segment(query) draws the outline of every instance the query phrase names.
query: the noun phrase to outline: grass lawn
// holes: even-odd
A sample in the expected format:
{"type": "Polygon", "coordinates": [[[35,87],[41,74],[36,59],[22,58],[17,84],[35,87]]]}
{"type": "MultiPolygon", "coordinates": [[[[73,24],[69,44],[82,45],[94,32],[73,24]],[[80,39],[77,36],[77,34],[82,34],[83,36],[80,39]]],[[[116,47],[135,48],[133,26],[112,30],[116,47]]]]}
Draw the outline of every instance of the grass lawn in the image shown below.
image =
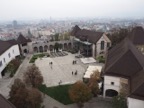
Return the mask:
{"type": "Polygon", "coordinates": [[[63,85],[52,87],[47,87],[44,85],[42,85],[39,89],[40,91],[48,95],[58,101],[64,104],[65,105],[74,103],[70,100],[68,92],[69,88],[71,85],[63,85]]]}
{"type": "Polygon", "coordinates": [[[37,58],[47,56],[45,55],[49,55],[46,53],[41,53],[43,54],[39,54],[33,55],[33,56],[29,62],[30,63],[34,63],[37,58]]]}

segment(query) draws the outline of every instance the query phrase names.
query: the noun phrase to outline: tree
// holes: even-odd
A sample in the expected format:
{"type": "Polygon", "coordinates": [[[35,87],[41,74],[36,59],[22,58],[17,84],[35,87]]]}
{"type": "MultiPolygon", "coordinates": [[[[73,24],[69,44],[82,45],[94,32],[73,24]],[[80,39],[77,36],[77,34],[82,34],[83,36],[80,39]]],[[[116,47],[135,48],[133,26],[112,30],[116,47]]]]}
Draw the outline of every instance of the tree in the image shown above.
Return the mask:
{"type": "Polygon", "coordinates": [[[85,102],[91,99],[92,97],[91,91],[89,87],[81,81],[76,82],[74,85],[73,85],[70,87],[69,92],[70,99],[75,102],[79,104],[77,105],[81,105],[79,106],[82,107],[84,102],[85,102]]]}
{"type": "Polygon", "coordinates": [[[109,36],[109,37],[112,42],[112,44],[113,46],[117,44],[122,41],[125,37],[127,37],[130,32],[129,28],[125,29],[122,29],[122,28],[118,31],[116,31],[109,36]]]}
{"type": "Polygon", "coordinates": [[[97,95],[99,92],[99,90],[100,92],[98,83],[100,80],[100,71],[99,73],[97,69],[95,72],[94,70],[94,72],[91,76],[87,85],[88,85],[88,86],[91,90],[93,95],[96,96],[97,96],[97,95]]]}
{"type": "Polygon", "coordinates": [[[69,40],[70,38],[70,33],[68,32],[66,32],[63,34],[64,40],[69,40]]]}
{"type": "Polygon", "coordinates": [[[10,101],[18,108],[27,108],[27,103],[26,105],[27,101],[27,99],[26,101],[28,94],[28,92],[24,83],[19,79],[15,79],[14,83],[11,88],[10,95],[10,101]]]}
{"type": "Polygon", "coordinates": [[[43,82],[43,78],[38,68],[39,67],[34,66],[36,65],[31,65],[33,66],[28,67],[27,71],[24,73],[24,79],[25,83],[31,85],[33,87],[39,87],[43,82]]]}
{"type": "Polygon", "coordinates": [[[28,90],[28,95],[27,102],[29,103],[28,107],[29,105],[29,108],[35,108],[39,107],[42,102],[42,96],[39,90],[35,88],[32,88],[28,90]]]}
{"type": "Polygon", "coordinates": [[[127,108],[127,103],[126,98],[121,95],[120,95],[113,97],[112,102],[112,104],[113,108],[127,108]]]}
{"type": "Polygon", "coordinates": [[[55,43],[54,48],[57,52],[59,50],[59,46],[60,44],[59,43],[55,43]]]}
{"type": "Polygon", "coordinates": [[[25,84],[19,79],[15,79],[14,84],[12,86],[10,93],[10,101],[18,108],[37,108],[39,107],[41,102],[42,102],[42,96],[40,92],[39,93],[38,89],[34,88],[26,88],[25,84]]]}
{"type": "Polygon", "coordinates": [[[14,59],[7,65],[6,70],[8,72],[10,72],[10,77],[14,77],[13,76],[18,68],[20,64],[20,60],[16,59],[14,59]]]}
{"type": "Polygon", "coordinates": [[[54,35],[55,41],[59,41],[59,34],[58,33],[54,35]]]}

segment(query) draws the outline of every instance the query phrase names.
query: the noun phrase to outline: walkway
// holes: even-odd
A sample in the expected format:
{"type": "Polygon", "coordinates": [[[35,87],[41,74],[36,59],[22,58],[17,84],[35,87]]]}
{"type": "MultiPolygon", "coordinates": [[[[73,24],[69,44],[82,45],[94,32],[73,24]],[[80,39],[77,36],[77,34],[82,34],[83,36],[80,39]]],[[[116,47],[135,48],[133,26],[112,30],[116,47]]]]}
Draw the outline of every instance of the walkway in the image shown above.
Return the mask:
{"type": "Polygon", "coordinates": [[[7,77],[3,77],[5,78],[0,79],[0,92],[5,98],[9,98],[9,96],[10,88],[16,78],[24,79],[23,78],[23,74],[26,70],[27,68],[30,64],[29,65],[29,60],[32,55],[28,54],[30,55],[27,55],[27,56],[23,61],[16,73],[13,78],[7,77]]]}
{"type": "MultiPolygon", "coordinates": [[[[82,108],[112,108],[111,100],[109,99],[104,99],[101,97],[97,98],[94,98],[92,99],[88,102],[84,103],[84,107],[82,108]]],[[[45,106],[45,108],[78,108],[77,104],[64,105],[61,103],[46,95],[45,94],[43,104],[41,104],[45,106]]]]}
{"type": "MultiPolygon", "coordinates": [[[[78,80],[82,80],[83,74],[84,73],[86,68],[87,68],[88,64],[84,65],[79,59],[75,59],[77,60],[77,64],[75,65],[72,64],[72,62],[75,58],[74,59],[74,55],[70,54],[68,56],[51,58],[45,58],[41,60],[40,59],[36,61],[36,63],[39,67],[42,72],[43,76],[44,75],[44,80],[46,84],[47,82],[47,86],[52,86],[57,85],[60,79],[63,81],[63,84],[68,83],[73,83],[78,80]],[[71,74],[71,71],[75,71],[76,70],[78,71],[78,75],[76,76],[71,74]],[[53,61],[53,69],[50,68],[49,62],[53,61]],[[47,68],[44,67],[46,66],[47,68]],[[44,74],[43,73],[44,71],[44,74]]],[[[32,65],[33,64],[29,64],[29,59],[33,56],[31,55],[27,55],[27,56],[24,60],[17,71],[17,72],[13,78],[6,77],[1,79],[0,80],[0,92],[4,97],[8,98],[9,96],[9,94],[10,88],[16,78],[24,79],[23,78],[23,74],[26,70],[28,66],[32,65]]],[[[43,103],[44,106],[45,104],[45,108],[78,108],[76,104],[66,105],[64,105],[61,103],[46,95],[45,95],[43,103]]],[[[84,108],[111,108],[111,105],[109,101],[101,100],[95,98],[90,101],[86,103],[85,104],[84,108]]]]}

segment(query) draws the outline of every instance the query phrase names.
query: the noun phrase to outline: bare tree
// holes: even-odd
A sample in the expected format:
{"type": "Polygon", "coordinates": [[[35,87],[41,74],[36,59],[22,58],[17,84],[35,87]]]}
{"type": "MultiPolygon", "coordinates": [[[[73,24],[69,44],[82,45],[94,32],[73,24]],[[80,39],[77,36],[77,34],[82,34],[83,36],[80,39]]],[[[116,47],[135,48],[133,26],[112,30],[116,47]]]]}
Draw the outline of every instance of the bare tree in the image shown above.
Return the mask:
{"type": "Polygon", "coordinates": [[[35,108],[40,107],[40,105],[42,101],[42,96],[39,90],[35,88],[28,88],[30,89],[26,88],[26,87],[24,83],[24,81],[23,83],[20,79],[16,79],[14,82],[14,83],[11,88],[10,95],[10,101],[18,108],[35,108]]]}
{"type": "Polygon", "coordinates": [[[24,73],[24,79],[25,83],[31,85],[33,87],[39,87],[43,82],[43,78],[38,68],[39,67],[34,66],[36,65],[31,65],[33,66],[28,67],[27,71],[24,73]]]}
{"type": "Polygon", "coordinates": [[[42,102],[42,96],[41,92],[37,89],[36,88],[32,88],[28,90],[28,96],[27,100],[29,104],[29,106],[28,104],[29,108],[37,108],[39,105],[40,107],[40,105],[42,102]]]}
{"type": "Polygon", "coordinates": [[[18,108],[27,108],[27,103],[26,105],[27,101],[26,99],[28,95],[28,90],[26,88],[25,84],[19,79],[15,79],[14,83],[11,88],[10,95],[10,101],[18,108]]]}

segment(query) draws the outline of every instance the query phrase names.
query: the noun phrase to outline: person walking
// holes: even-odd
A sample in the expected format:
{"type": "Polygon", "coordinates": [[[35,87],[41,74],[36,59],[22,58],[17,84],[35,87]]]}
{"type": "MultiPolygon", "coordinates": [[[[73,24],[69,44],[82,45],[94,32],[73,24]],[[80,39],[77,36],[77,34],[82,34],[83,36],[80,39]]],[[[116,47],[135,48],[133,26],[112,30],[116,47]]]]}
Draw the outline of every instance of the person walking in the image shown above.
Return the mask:
{"type": "Polygon", "coordinates": [[[73,72],[72,70],[72,74],[73,76],[73,72]]]}

